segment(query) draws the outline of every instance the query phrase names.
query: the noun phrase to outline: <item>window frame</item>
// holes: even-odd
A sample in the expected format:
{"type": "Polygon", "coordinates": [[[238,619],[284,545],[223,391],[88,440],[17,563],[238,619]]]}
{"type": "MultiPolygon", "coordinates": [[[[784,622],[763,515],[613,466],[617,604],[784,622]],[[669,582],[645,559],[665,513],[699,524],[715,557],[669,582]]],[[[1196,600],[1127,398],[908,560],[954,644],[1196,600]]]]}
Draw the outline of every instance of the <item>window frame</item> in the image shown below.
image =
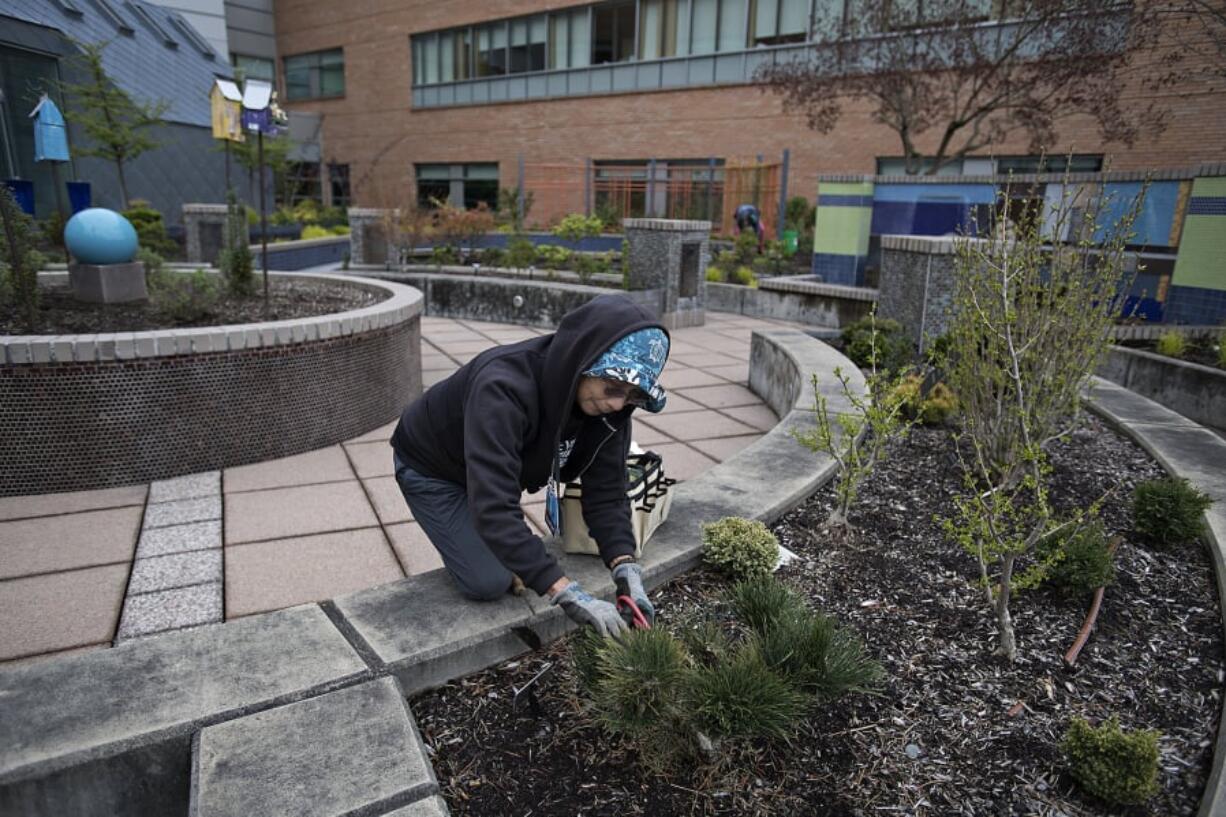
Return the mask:
{"type": "MultiPolygon", "coordinates": [[[[287,102],[344,98],[346,94],[345,65],[344,46],[285,56],[281,59],[284,82],[285,98],[287,102]],[[323,93],[323,73],[324,69],[323,56],[335,54],[339,57],[338,62],[340,70],[340,91],[336,93],[323,93]],[[299,60],[309,61],[305,66],[307,95],[295,95],[291,90],[292,86],[290,81],[291,69],[291,62],[299,60]]],[[[295,67],[295,72],[303,69],[295,67]]]]}

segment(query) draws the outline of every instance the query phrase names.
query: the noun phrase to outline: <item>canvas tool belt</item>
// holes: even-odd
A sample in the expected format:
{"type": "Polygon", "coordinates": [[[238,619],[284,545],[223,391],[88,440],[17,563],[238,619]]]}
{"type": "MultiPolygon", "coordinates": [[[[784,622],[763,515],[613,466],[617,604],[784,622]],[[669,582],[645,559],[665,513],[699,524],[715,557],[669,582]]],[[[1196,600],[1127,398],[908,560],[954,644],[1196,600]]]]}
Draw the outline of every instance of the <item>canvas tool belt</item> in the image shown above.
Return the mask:
{"type": "MultiPolygon", "coordinates": [[[[635,557],[640,557],[644,546],[656,528],[667,519],[672,499],[671,487],[677,482],[665,476],[661,456],[650,451],[639,454],[632,454],[627,457],[627,493],[631,508],[631,521],[636,539],[635,557]]],[[[562,493],[561,511],[563,550],[568,553],[599,554],[597,544],[590,534],[583,518],[581,505],[582,487],[580,482],[567,483],[562,493]]]]}

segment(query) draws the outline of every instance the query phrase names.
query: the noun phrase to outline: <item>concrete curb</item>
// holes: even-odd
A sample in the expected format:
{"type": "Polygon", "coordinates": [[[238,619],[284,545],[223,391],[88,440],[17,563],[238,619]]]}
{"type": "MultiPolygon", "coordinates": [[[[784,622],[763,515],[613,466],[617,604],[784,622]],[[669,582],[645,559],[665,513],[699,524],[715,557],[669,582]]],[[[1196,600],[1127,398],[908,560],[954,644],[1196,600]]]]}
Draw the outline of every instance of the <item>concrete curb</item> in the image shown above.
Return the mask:
{"type": "MultiPolygon", "coordinates": [[[[1087,406],[1110,425],[1136,442],[1160,463],[1167,472],[1174,476],[1187,478],[1193,485],[1216,501],[1205,513],[1205,537],[1209,545],[1218,587],[1219,603],[1226,599],[1226,441],[1199,425],[1151,400],[1100,378],[1095,377],[1088,391],[1087,406]]],[[[1226,812],[1226,708],[1223,707],[1210,775],[1197,817],[1213,817],[1226,812]]],[[[1222,607],[1223,627],[1226,632],[1226,607],[1222,607]]]]}
{"type": "MultiPolygon", "coordinates": [[[[312,716],[330,701],[352,701],[354,694],[323,696],[393,674],[404,696],[497,663],[569,631],[574,625],[542,599],[510,596],[492,604],[466,604],[443,569],[325,602],[154,637],[135,639],[114,648],[0,670],[0,813],[30,815],[135,815],[184,812],[204,770],[231,762],[214,754],[202,767],[200,730],[219,724],[247,723],[212,733],[240,735],[242,745],[269,739],[258,727],[271,722],[287,730],[304,719],[283,711],[302,700],[316,703],[294,711],[312,716]]],[[[658,530],[644,556],[646,583],[655,587],[697,564],[701,558],[700,524],[732,514],[770,522],[803,501],[836,472],[832,459],[805,451],[790,435],[815,424],[808,381],[815,374],[834,412],[851,410],[831,373],[837,365],[852,375],[852,389],[867,389],[859,370],[834,349],[795,329],[753,333],[749,384],[782,418],[773,430],[729,460],[678,488],[670,520],[658,530]]],[[[369,814],[445,815],[431,768],[414,785],[403,782],[369,814]]],[[[599,558],[563,555],[564,569],[595,594],[611,598],[614,587],[599,558]]],[[[165,498],[203,490],[190,479],[164,487],[165,498]]],[[[291,759],[279,761],[307,775],[309,770],[291,759]]],[[[251,813],[262,813],[255,801],[245,801],[251,813]]]]}

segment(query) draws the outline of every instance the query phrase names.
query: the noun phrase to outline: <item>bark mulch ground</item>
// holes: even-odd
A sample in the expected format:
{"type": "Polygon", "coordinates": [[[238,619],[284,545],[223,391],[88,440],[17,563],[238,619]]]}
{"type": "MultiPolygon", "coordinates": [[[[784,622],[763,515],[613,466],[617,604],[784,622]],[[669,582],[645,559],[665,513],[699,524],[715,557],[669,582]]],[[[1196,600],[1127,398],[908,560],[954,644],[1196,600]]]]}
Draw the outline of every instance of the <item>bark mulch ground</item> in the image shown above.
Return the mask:
{"type": "MultiPolygon", "coordinates": [[[[780,521],[775,532],[800,557],[779,574],[814,604],[859,632],[888,675],[879,695],[851,695],[810,713],[790,741],[742,746],[718,768],[692,767],[653,777],[636,758],[636,750],[603,733],[588,717],[571,669],[569,638],[519,659],[419,696],[411,702],[453,816],[598,815],[932,815],[1115,815],[1167,817],[1195,814],[1207,778],[1220,714],[1224,663],[1221,620],[1211,564],[1201,543],[1159,552],[1146,548],[1132,529],[1128,508],[1133,485],[1162,472],[1140,449],[1092,419],[1053,450],[1054,497],[1067,508],[1088,503],[1114,487],[1102,514],[1108,529],[1124,537],[1117,553],[1117,582],[1108,588],[1098,623],[1074,670],[1061,661],[1083,621],[1090,598],[1068,598],[1040,588],[1013,601],[1020,655],[1012,666],[994,653],[996,636],[971,557],[944,538],[935,517],[952,512],[951,498],[959,488],[949,431],[921,428],[890,446],[888,459],[868,481],[853,512],[854,534],[840,541],[822,527],[833,501],[828,487],[780,521]],[[1113,808],[1077,790],[1061,759],[1058,743],[1073,716],[1099,721],[1115,714],[1125,727],[1161,730],[1161,792],[1143,807],[1113,808]]],[[[652,594],[664,626],[686,619],[695,608],[716,606],[727,583],[707,570],[696,570],[652,594]]]]}
{"type": "Polygon", "coordinates": [[[205,314],[194,320],[177,320],[160,309],[157,300],[117,304],[93,304],[75,300],[68,285],[41,286],[39,293],[39,319],[34,331],[29,330],[11,299],[0,304],[0,334],[86,334],[151,330],[181,327],[227,325],[310,317],[361,308],[382,301],[386,295],[363,288],[315,280],[287,280],[283,278],[269,278],[269,309],[265,311],[261,278],[257,274],[257,295],[243,298],[223,296],[205,314]]]}

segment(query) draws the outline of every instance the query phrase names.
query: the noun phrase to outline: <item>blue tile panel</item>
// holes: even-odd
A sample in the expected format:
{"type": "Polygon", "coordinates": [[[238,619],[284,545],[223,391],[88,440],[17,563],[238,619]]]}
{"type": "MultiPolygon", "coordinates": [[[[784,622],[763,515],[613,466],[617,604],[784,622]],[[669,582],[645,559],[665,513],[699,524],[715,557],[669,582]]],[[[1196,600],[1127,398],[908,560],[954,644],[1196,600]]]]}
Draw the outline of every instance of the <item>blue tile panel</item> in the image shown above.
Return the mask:
{"type": "Polygon", "coordinates": [[[866,259],[862,256],[833,254],[829,253],[813,253],[811,269],[812,273],[819,276],[821,280],[827,283],[855,286],[861,286],[864,282],[864,267],[866,259]]]}
{"type": "Polygon", "coordinates": [[[1207,196],[1203,197],[1194,197],[1190,198],[1187,215],[1199,215],[1226,216],[1226,197],[1216,196],[1207,196]]]}
{"type": "Polygon", "coordinates": [[[1166,322],[1193,325],[1216,325],[1226,321],[1226,290],[1220,290],[1176,285],[1171,287],[1167,298],[1165,312],[1166,322]]]}
{"type": "Polygon", "coordinates": [[[843,195],[836,194],[819,195],[817,202],[818,206],[853,207],[873,207],[873,200],[872,196],[843,195]]]}
{"type": "MultiPolygon", "coordinates": [[[[1153,247],[1169,246],[1172,226],[1178,198],[1180,182],[1176,181],[1151,182],[1133,226],[1134,236],[1129,239],[1129,244],[1153,247]]],[[[1127,214],[1143,191],[1145,182],[1110,182],[1106,184],[1103,209],[1098,218],[1100,226],[1095,233],[1094,239],[1096,243],[1102,243],[1121,218],[1127,214]]]]}
{"type": "Polygon", "coordinates": [[[977,207],[994,204],[998,190],[993,184],[883,184],[875,186],[873,216],[870,230],[873,235],[893,234],[938,236],[968,232],[972,227],[977,207]]]}

